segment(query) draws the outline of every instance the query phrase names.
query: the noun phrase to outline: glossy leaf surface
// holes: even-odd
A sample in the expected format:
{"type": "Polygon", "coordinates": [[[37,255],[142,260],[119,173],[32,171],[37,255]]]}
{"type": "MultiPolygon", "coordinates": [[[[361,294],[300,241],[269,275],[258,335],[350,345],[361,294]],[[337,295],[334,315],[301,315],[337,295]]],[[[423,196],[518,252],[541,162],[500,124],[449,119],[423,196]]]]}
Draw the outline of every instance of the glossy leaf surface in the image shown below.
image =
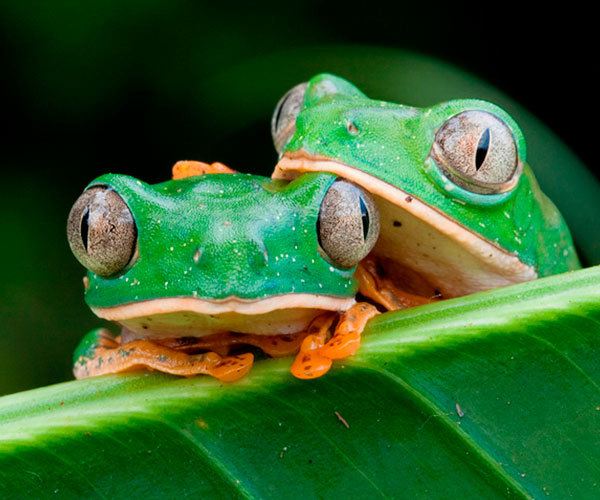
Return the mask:
{"type": "Polygon", "coordinates": [[[598,497],[600,470],[600,268],[594,268],[383,316],[371,321],[360,353],[321,379],[303,382],[290,377],[288,359],[261,361],[241,383],[225,386],[205,378],[179,379],[158,375],[114,376],[67,383],[0,398],[0,496],[140,497],[190,496],[233,497],[395,496],[416,497],[512,496],[521,497],[598,497]]]}

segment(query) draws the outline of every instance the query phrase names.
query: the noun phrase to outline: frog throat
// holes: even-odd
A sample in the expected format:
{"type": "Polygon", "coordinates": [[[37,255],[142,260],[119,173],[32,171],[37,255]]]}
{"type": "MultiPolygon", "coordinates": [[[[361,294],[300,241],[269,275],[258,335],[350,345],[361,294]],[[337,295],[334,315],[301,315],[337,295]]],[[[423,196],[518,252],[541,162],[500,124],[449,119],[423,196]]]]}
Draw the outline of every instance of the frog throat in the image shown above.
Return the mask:
{"type": "Polygon", "coordinates": [[[314,318],[326,311],[346,311],[356,303],[353,297],[337,297],[313,294],[289,294],[254,300],[242,299],[235,297],[217,300],[209,300],[192,297],[175,297],[155,299],[103,308],[92,308],[93,312],[100,318],[120,323],[128,332],[131,338],[202,336],[229,331],[267,335],[295,333],[304,330],[314,318]]]}
{"type": "Polygon", "coordinates": [[[351,181],[369,191],[375,198],[380,210],[382,233],[373,254],[385,256],[394,256],[394,260],[416,272],[446,297],[460,296],[491,288],[532,280],[538,277],[535,269],[520,261],[517,257],[478,235],[405,191],[355,168],[329,158],[312,155],[302,150],[284,153],[276,166],[273,177],[290,180],[305,172],[329,172],[351,181]],[[402,240],[386,227],[399,225],[398,219],[402,218],[407,227],[402,240]],[[403,216],[396,217],[397,212],[403,216]],[[422,248],[428,248],[427,253],[422,248]]]}
{"type": "Polygon", "coordinates": [[[317,309],[335,311],[343,311],[352,306],[355,302],[354,298],[345,298],[311,294],[290,294],[254,300],[231,297],[214,301],[192,297],[175,297],[155,299],[103,308],[92,308],[93,312],[102,319],[118,321],[144,316],[185,312],[210,315],[215,315],[229,313],[237,313],[247,315],[263,315],[275,310],[296,308],[317,309]]]}

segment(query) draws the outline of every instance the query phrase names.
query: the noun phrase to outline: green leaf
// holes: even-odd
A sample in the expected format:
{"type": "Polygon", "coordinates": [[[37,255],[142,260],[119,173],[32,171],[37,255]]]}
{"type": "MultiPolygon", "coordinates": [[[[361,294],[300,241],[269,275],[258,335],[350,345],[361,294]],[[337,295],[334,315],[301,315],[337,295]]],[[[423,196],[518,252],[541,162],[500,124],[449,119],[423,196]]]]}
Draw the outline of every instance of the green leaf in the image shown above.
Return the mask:
{"type": "Polygon", "coordinates": [[[360,354],[336,366],[325,378],[299,382],[288,373],[290,359],[261,361],[242,382],[226,386],[206,378],[179,379],[161,375],[114,376],[70,382],[0,398],[0,497],[42,497],[54,495],[85,497],[160,497],[169,496],[254,497],[377,496],[436,497],[599,497],[600,472],[600,266],[519,285],[381,316],[370,323],[360,354]]]}

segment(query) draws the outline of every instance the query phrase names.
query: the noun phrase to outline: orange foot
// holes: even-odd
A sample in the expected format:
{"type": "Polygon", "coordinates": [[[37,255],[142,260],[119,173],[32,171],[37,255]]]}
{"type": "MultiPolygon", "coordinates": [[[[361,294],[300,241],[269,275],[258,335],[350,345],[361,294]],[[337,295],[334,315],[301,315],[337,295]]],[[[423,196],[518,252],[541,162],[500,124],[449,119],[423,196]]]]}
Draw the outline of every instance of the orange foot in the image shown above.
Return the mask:
{"type": "Polygon", "coordinates": [[[291,368],[291,373],[296,377],[302,379],[318,378],[328,372],[331,367],[333,360],[346,358],[353,355],[360,346],[362,332],[368,320],[380,313],[373,305],[366,303],[357,303],[342,315],[330,340],[326,342],[329,330],[336,316],[328,314],[316,318],[309,329],[309,333],[303,342],[291,368]]]}
{"type": "Polygon", "coordinates": [[[146,369],[155,370],[179,376],[191,376],[204,373],[224,382],[232,382],[241,378],[247,374],[253,365],[254,356],[250,353],[233,356],[222,356],[214,352],[190,355],[158,345],[146,340],[137,340],[121,345],[116,337],[111,341],[106,337],[111,336],[106,330],[101,329],[91,332],[85,337],[80,346],[73,370],[75,377],[79,379],[94,376],[134,371],[146,369]]]}
{"type": "Polygon", "coordinates": [[[395,286],[392,280],[378,275],[376,262],[373,258],[368,257],[359,264],[356,273],[356,277],[359,283],[359,292],[389,310],[395,310],[413,307],[429,303],[438,300],[437,296],[429,298],[409,293],[395,286]]]}
{"type": "Polygon", "coordinates": [[[179,161],[172,167],[172,176],[173,180],[181,179],[192,176],[197,176],[207,174],[229,174],[237,172],[221,163],[217,162],[210,164],[202,162],[187,160],[183,161],[179,161]]]}

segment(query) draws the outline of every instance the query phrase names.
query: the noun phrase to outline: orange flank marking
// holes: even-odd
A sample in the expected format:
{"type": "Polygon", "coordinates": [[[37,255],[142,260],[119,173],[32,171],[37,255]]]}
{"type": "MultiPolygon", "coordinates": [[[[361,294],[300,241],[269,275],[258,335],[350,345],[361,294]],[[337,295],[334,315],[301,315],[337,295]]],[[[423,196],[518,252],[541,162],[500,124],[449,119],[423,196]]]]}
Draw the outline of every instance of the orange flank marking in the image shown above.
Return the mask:
{"type": "Polygon", "coordinates": [[[127,372],[148,369],[185,377],[201,374],[210,375],[224,382],[232,382],[246,375],[252,367],[254,358],[252,354],[248,353],[237,356],[221,356],[214,352],[190,355],[158,345],[146,340],[136,340],[117,347],[97,347],[93,358],[80,358],[73,369],[76,379],[107,374],[127,372]]]}
{"type": "Polygon", "coordinates": [[[231,347],[238,345],[251,345],[259,348],[268,355],[275,358],[288,356],[297,352],[303,340],[309,332],[303,332],[295,334],[281,335],[264,335],[233,333],[227,332],[194,339],[184,338],[163,339],[155,341],[157,343],[168,348],[183,352],[192,352],[202,350],[214,351],[222,355],[227,355],[230,351],[231,347]]]}
{"type": "Polygon", "coordinates": [[[172,167],[172,176],[173,180],[183,179],[192,176],[197,176],[207,174],[229,174],[237,172],[221,163],[217,162],[210,164],[202,162],[189,160],[182,160],[184,161],[179,161],[172,167]]]}
{"type": "Polygon", "coordinates": [[[395,310],[413,307],[429,303],[438,300],[437,298],[428,298],[406,292],[400,289],[394,285],[391,279],[379,276],[376,267],[376,261],[372,258],[366,258],[359,264],[355,275],[359,283],[359,292],[366,297],[371,299],[384,307],[388,310],[395,310]]]}
{"type": "Polygon", "coordinates": [[[316,318],[313,323],[317,322],[318,331],[313,334],[309,328],[309,334],[304,340],[291,368],[291,372],[296,378],[309,379],[320,377],[329,371],[333,360],[346,358],[354,354],[360,346],[361,334],[369,320],[379,313],[373,305],[366,303],[357,303],[342,315],[330,340],[325,342],[327,334],[336,316],[323,319],[324,315],[316,318]]]}

